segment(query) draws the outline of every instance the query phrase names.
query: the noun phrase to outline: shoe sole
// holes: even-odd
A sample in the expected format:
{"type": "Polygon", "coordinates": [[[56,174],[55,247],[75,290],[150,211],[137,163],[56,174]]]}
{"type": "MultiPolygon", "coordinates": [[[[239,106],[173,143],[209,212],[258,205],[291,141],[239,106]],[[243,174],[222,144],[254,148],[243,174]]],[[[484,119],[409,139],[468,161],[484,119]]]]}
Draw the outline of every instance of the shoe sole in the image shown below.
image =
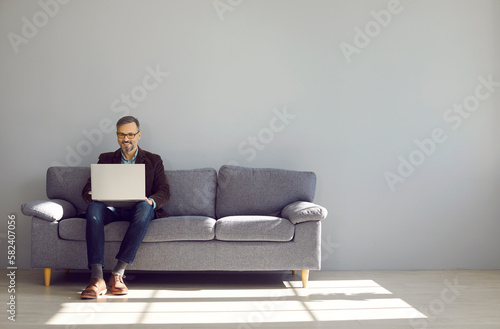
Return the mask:
{"type": "Polygon", "coordinates": [[[96,299],[100,297],[98,296],[101,296],[105,295],[107,293],[107,289],[106,289],[102,291],[98,294],[99,295],[96,297],[84,295],[86,296],[82,295],[81,294],[81,299],[96,299]]]}

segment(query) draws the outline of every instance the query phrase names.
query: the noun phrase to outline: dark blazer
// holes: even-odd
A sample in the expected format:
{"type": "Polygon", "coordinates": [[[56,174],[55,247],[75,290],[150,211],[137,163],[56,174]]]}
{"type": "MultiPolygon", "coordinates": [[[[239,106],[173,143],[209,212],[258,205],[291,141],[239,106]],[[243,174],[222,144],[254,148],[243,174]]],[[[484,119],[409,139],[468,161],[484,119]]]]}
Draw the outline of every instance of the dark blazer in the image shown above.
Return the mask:
{"type": "MultiPolygon", "coordinates": [[[[166,213],[162,208],[168,201],[170,197],[170,190],[161,156],[142,150],[140,147],[136,159],[137,164],[145,163],[146,187],[146,197],[151,198],[156,202],[156,208],[155,210],[156,218],[167,217],[166,213]]],[[[104,153],[100,154],[98,163],[108,164],[120,164],[122,158],[121,149],[114,152],[104,153]]],[[[82,197],[88,204],[92,201],[91,196],[88,192],[91,191],[91,179],[89,178],[82,191],[82,197]]]]}

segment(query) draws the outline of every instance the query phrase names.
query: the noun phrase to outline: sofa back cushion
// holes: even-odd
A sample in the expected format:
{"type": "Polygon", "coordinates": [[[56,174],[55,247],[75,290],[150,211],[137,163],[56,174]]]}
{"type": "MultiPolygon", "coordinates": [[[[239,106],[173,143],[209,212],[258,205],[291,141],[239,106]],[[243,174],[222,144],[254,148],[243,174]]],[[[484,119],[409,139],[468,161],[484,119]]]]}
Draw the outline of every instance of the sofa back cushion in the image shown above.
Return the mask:
{"type": "Polygon", "coordinates": [[[312,202],[314,198],[316,183],[316,177],[315,173],[280,169],[260,168],[249,168],[225,165],[220,168],[218,178],[216,206],[216,212],[217,218],[239,215],[255,215],[278,216],[283,208],[289,204],[298,201],[305,201],[312,202]]]}
{"type": "MultiPolygon", "coordinates": [[[[215,219],[215,199],[217,180],[217,173],[215,169],[211,168],[203,168],[205,169],[181,170],[167,170],[166,174],[170,187],[171,196],[169,202],[163,208],[169,216],[180,216],[184,215],[199,216],[207,216],[215,219]]],[[[87,205],[82,196],[82,190],[90,176],[90,167],[60,167],[50,167],[47,172],[46,192],[49,199],[63,199],[73,204],[79,213],[86,213],[87,205]]]]}
{"type": "Polygon", "coordinates": [[[82,197],[82,190],[90,176],[90,167],[71,167],[56,166],[48,168],[46,176],[46,194],[49,199],[60,199],[65,200],[74,205],[79,214],[86,212],[87,204],[82,197]]]}
{"type": "Polygon", "coordinates": [[[201,168],[203,169],[181,170],[166,170],[167,179],[170,186],[170,200],[163,208],[169,216],[182,216],[186,215],[195,216],[205,216],[215,218],[215,204],[217,180],[217,173],[215,169],[211,168],[201,168]]]}

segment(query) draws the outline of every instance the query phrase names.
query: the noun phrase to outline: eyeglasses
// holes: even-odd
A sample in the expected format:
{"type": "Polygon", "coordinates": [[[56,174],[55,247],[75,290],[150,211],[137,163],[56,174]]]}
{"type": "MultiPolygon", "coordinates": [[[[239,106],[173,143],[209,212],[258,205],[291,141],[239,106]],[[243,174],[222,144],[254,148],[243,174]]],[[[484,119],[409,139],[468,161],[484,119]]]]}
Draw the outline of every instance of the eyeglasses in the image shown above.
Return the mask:
{"type": "Polygon", "coordinates": [[[128,137],[130,139],[136,138],[134,137],[141,131],[138,131],[138,132],[134,134],[135,133],[130,133],[126,134],[117,132],[117,134],[116,132],[118,138],[123,139],[126,137],[128,137]]]}

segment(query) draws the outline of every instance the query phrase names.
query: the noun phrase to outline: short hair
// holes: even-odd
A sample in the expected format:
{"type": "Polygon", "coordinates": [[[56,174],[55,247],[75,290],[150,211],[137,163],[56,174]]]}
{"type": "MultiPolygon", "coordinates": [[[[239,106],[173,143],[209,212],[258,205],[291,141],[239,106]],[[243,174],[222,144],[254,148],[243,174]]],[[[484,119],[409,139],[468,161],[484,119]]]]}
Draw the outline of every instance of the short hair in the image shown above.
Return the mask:
{"type": "Polygon", "coordinates": [[[117,131],[121,125],[122,125],[130,123],[136,123],[138,129],[140,132],[140,125],[138,119],[132,116],[125,116],[121,118],[120,118],[116,124],[117,131]]]}

